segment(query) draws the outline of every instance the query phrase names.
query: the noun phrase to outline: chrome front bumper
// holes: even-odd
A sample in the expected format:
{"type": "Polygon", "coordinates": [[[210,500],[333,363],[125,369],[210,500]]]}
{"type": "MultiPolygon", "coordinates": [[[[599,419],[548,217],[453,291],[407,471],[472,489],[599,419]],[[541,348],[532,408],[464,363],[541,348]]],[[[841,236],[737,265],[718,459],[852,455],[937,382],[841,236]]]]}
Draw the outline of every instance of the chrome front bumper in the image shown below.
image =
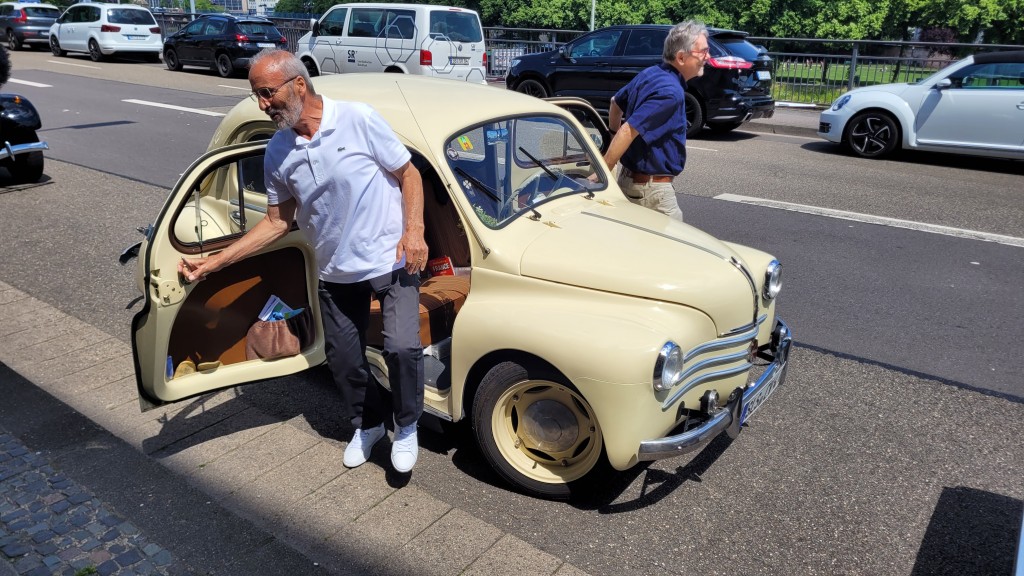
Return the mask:
{"type": "Polygon", "coordinates": [[[47,142],[37,142],[13,145],[9,142],[5,141],[1,147],[0,145],[0,160],[8,158],[13,158],[15,155],[27,153],[35,151],[40,151],[49,150],[47,142]]]}
{"type": "Polygon", "coordinates": [[[742,425],[750,415],[768,396],[762,396],[762,391],[770,387],[769,394],[784,383],[792,339],[789,327],[779,318],[772,334],[771,350],[773,361],[755,383],[746,387],[740,395],[698,427],[677,435],[644,441],[639,444],[638,461],[648,461],[679,456],[701,448],[724,431],[728,431],[731,437],[735,437],[739,432],[742,425]],[[752,407],[748,403],[753,399],[758,400],[752,407]]]}

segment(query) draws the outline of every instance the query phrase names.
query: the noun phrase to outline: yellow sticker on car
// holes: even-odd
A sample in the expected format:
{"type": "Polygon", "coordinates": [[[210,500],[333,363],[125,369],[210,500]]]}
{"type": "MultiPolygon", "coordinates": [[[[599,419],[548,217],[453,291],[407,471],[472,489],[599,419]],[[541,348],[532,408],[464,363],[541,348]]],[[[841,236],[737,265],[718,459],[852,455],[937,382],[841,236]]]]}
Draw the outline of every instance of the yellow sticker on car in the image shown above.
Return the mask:
{"type": "Polygon", "coordinates": [[[463,135],[458,138],[458,141],[461,147],[465,151],[469,151],[473,149],[473,145],[468,136],[463,135]]]}

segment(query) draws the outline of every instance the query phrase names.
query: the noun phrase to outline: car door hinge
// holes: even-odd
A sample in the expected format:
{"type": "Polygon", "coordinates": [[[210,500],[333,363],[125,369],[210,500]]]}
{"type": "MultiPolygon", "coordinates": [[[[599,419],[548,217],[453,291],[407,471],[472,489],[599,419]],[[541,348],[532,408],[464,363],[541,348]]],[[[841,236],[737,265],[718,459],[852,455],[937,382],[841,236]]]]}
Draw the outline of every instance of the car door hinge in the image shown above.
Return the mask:
{"type": "Polygon", "coordinates": [[[164,306],[168,306],[176,304],[182,300],[185,293],[184,286],[176,280],[165,280],[152,273],[150,283],[154,292],[154,296],[157,301],[164,306]]]}

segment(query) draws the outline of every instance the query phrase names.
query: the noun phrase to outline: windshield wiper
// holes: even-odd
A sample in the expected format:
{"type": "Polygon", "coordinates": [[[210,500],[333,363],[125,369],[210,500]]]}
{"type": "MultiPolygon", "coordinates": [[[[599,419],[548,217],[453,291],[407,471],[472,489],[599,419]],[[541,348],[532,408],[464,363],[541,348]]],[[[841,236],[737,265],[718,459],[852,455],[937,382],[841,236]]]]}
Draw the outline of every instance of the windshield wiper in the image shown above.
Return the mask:
{"type": "Polygon", "coordinates": [[[542,162],[532,155],[524,148],[521,146],[517,149],[525,155],[539,167],[545,171],[553,180],[558,180],[559,177],[551,170],[545,166],[542,162]]]}
{"type": "Polygon", "coordinates": [[[501,200],[495,191],[476,178],[459,167],[452,168],[461,176],[465,178],[476,188],[480,190],[490,197],[491,199],[500,204],[501,200]]]}

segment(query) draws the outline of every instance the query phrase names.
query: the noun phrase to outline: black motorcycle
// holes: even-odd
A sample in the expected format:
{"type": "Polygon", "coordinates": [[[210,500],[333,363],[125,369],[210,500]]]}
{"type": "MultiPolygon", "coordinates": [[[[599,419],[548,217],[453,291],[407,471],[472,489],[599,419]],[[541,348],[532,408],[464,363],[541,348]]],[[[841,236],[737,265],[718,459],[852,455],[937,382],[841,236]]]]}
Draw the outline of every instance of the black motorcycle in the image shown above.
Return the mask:
{"type": "MultiPolygon", "coordinates": [[[[43,174],[44,157],[42,151],[49,149],[47,142],[40,142],[36,131],[41,128],[41,119],[35,107],[25,98],[16,94],[0,93],[0,140],[2,144],[0,151],[0,165],[10,173],[10,181],[17,183],[30,183],[37,182],[43,174]]],[[[5,48],[0,47],[0,87],[9,79],[11,67],[9,56],[5,48]]]]}

